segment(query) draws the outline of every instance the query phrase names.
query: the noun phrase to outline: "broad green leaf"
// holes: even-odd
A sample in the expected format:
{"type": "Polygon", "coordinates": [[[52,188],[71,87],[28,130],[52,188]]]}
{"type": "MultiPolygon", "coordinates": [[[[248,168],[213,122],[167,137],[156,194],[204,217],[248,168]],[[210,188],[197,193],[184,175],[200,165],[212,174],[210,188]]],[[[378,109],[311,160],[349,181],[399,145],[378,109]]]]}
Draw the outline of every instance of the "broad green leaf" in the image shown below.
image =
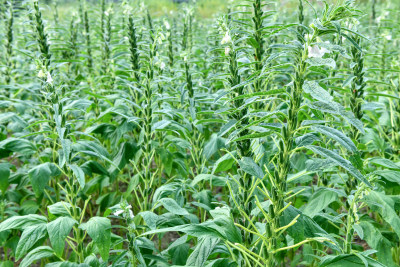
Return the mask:
{"type": "Polygon", "coordinates": [[[41,259],[50,257],[54,255],[54,253],[53,249],[47,246],[41,246],[39,247],[38,247],[29,252],[21,262],[19,266],[22,267],[26,267],[33,266],[30,264],[32,264],[36,261],[41,259]]]}
{"type": "Polygon", "coordinates": [[[341,156],[334,152],[324,148],[310,145],[305,147],[311,150],[315,153],[332,160],[338,164],[340,166],[346,170],[354,177],[360,181],[371,187],[370,183],[366,179],[349,161],[341,157],[341,156]]]}
{"type": "Polygon", "coordinates": [[[205,146],[203,151],[204,155],[205,158],[208,159],[221,149],[225,147],[225,139],[217,135],[213,135],[210,140],[205,146]]]}
{"type": "Polygon", "coordinates": [[[163,206],[165,209],[172,213],[176,215],[189,215],[188,211],[185,209],[179,206],[177,202],[173,199],[169,198],[162,198],[164,199],[160,199],[159,201],[163,206]]]}
{"type": "Polygon", "coordinates": [[[29,171],[29,177],[34,191],[36,196],[38,197],[43,194],[45,188],[51,178],[51,176],[55,176],[57,173],[54,171],[56,167],[51,163],[45,163],[35,167],[29,171]]]}
{"type": "Polygon", "coordinates": [[[391,249],[392,245],[388,239],[384,237],[378,229],[374,227],[373,223],[362,221],[359,223],[363,230],[364,235],[364,239],[372,249],[375,249],[379,261],[387,266],[395,266],[393,261],[391,249]]]}
{"type": "Polygon", "coordinates": [[[302,213],[312,218],[319,212],[326,208],[328,205],[337,200],[338,200],[338,193],[335,191],[328,188],[320,188],[317,192],[312,195],[305,207],[302,213]]]}
{"type": "Polygon", "coordinates": [[[70,211],[71,212],[72,212],[72,208],[71,204],[67,202],[61,201],[62,202],[58,202],[47,207],[50,214],[58,216],[67,216],[71,217],[70,211]]]}
{"type": "Polygon", "coordinates": [[[304,92],[308,93],[309,94],[315,99],[320,101],[329,102],[333,101],[333,97],[315,81],[308,81],[304,83],[303,88],[304,92]]]}
{"type": "Polygon", "coordinates": [[[204,237],[199,239],[199,241],[191,255],[189,257],[186,263],[186,266],[193,266],[200,267],[204,266],[205,263],[217,244],[218,244],[219,240],[218,238],[208,237],[204,237]]]}
{"type": "Polygon", "coordinates": [[[377,175],[378,175],[391,182],[395,183],[400,184],[400,171],[388,170],[378,170],[373,173],[377,175]]]}
{"type": "Polygon", "coordinates": [[[33,154],[35,153],[37,149],[35,145],[29,141],[24,139],[14,138],[8,138],[0,142],[0,158],[8,157],[10,153],[13,152],[20,154],[24,156],[28,156],[33,154]]]}
{"type": "Polygon", "coordinates": [[[242,170],[250,175],[260,179],[263,179],[264,175],[264,173],[262,169],[254,162],[252,158],[246,157],[243,158],[243,159],[239,161],[239,165],[242,170]]]}
{"type": "Polygon", "coordinates": [[[232,156],[236,156],[236,152],[231,153],[227,154],[226,154],[217,160],[214,164],[212,174],[225,171],[231,169],[234,162],[235,162],[234,158],[232,158],[232,156]]]}
{"type": "Polygon", "coordinates": [[[328,137],[333,139],[339,143],[348,150],[354,153],[358,153],[358,151],[352,140],[343,133],[342,132],[330,127],[321,125],[314,125],[310,128],[322,134],[323,134],[328,137]]]}
{"type": "Polygon", "coordinates": [[[76,177],[81,189],[83,189],[85,186],[85,174],[82,169],[78,166],[74,164],[70,165],[69,166],[73,172],[75,177],[76,177]]]}
{"type": "Polygon", "coordinates": [[[6,194],[5,193],[9,185],[10,170],[10,166],[12,166],[8,163],[0,163],[0,190],[2,194],[6,194]]]}
{"type": "Polygon", "coordinates": [[[41,224],[33,225],[25,228],[20,238],[16,249],[15,256],[17,260],[21,259],[35,244],[38,241],[43,238],[46,234],[46,225],[42,223],[41,224]]]}
{"type": "Polygon", "coordinates": [[[388,169],[400,171],[400,167],[390,160],[389,159],[381,158],[373,158],[368,160],[375,165],[381,166],[388,169]]]}
{"type": "Polygon", "coordinates": [[[224,177],[217,176],[210,174],[200,174],[196,176],[191,183],[191,186],[194,186],[198,184],[199,182],[204,181],[208,181],[213,185],[221,186],[225,185],[226,181],[226,178],[224,177]]]}
{"type": "Polygon", "coordinates": [[[108,260],[111,243],[111,223],[109,219],[102,217],[91,217],[88,222],[80,225],[80,228],[87,231],[88,235],[92,238],[94,245],[98,248],[100,255],[104,261],[108,260]]]}
{"type": "Polygon", "coordinates": [[[336,63],[334,59],[330,58],[320,58],[314,57],[306,60],[306,62],[310,64],[312,66],[326,66],[331,68],[335,68],[336,67],[336,63]]]}
{"type": "Polygon", "coordinates": [[[197,224],[188,224],[171,227],[153,230],[144,233],[140,236],[151,235],[160,233],[171,232],[182,232],[188,234],[188,235],[200,238],[203,237],[214,237],[223,239],[224,238],[222,234],[217,230],[214,229],[215,225],[211,222],[205,222],[207,223],[197,224]]]}
{"type": "Polygon", "coordinates": [[[322,258],[322,261],[321,261],[319,266],[322,267],[366,267],[365,263],[359,258],[362,257],[367,263],[367,267],[384,267],[386,266],[382,264],[368,257],[367,257],[360,255],[357,256],[352,254],[341,254],[343,255],[333,256],[329,255],[322,258]]]}
{"type": "Polygon", "coordinates": [[[371,209],[378,212],[382,217],[393,229],[396,234],[400,237],[400,218],[394,208],[395,204],[394,200],[390,197],[382,193],[375,191],[370,191],[368,195],[365,196],[365,199],[369,205],[371,209]]]}
{"type": "Polygon", "coordinates": [[[145,212],[141,212],[137,215],[142,217],[146,224],[151,230],[155,230],[157,226],[157,223],[159,219],[159,216],[154,213],[150,211],[143,211],[145,212]]]}
{"type": "Polygon", "coordinates": [[[57,255],[61,257],[62,256],[65,245],[65,240],[66,238],[69,234],[72,229],[73,226],[78,223],[78,222],[70,217],[60,217],[55,220],[48,223],[47,226],[47,233],[48,231],[50,241],[54,250],[57,255]]]}
{"type": "Polygon", "coordinates": [[[44,224],[48,223],[46,217],[34,214],[29,214],[31,215],[19,216],[13,216],[0,223],[0,232],[15,229],[21,230],[25,230],[27,227],[41,225],[39,224],[44,224]]]}

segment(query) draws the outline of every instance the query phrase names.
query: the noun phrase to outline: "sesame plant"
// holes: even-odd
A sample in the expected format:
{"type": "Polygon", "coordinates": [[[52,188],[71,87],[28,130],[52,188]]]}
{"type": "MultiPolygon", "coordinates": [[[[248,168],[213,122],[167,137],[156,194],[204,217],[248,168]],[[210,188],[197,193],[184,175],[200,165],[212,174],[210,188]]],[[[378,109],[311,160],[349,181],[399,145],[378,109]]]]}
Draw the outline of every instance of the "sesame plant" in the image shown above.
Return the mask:
{"type": "Polygon", "coordinates": [[[0,3],[0,111],[0,266],[133,266],[242,267],[255,266],[400,266],[400,127],[399,2],[394,0],[378,1],[329,0],[325,1],[290,0],[284,1],[247,0],[213,1],[222,5],[211,13],[204,12],[211,0],[177,1],[130,0],[118,1],[7,0],[0,3]]]}

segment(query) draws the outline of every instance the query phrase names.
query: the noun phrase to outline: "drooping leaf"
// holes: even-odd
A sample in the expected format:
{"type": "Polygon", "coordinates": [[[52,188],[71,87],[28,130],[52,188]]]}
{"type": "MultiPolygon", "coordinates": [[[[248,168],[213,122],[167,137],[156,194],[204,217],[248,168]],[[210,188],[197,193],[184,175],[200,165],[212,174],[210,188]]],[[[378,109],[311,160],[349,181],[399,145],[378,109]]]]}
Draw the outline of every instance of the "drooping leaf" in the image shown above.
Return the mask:
{"type": "Polygon", "coordinates": [[[264,173],[262,169],[254,162],[252,158],[246,157],[243,158],[243,159],[239,161],[239,165],[242,170],[250,175],[260,179],[263,179],[264,175],[264,173]]]}
{"type": "Polygon", "coordinates": [[[354,177],[360,181],[371,187],[370,183],[366,179],[359,171],[359,170],[354,167],[349,161],[341,157],[341,156],[334,152],[330,150],[320,147],[311,145],[306,147],[311,150],[315,153],[327,158],[335,162],[340,166],[346,170],[354,177]]]}
{"type": "Polygon", "coordinates": [[[186,263],[186,266],[191,266],[202,267],[207,260],[210,255],[213,251],[216,245],[218,244],[219,240],[218,238],[206,237],[202,237],[199,241],[195,248],[195,249],[189,257],[186,263]]]}
{"type": "Polygon", "coordinates": [[[395,204],[394,200],[388,196],[382,193],[375,191],[370,191],[368,195],[364,197],[371,209],[378,212],[382,217],[393,229],[396,234],[400,237],[400,218],[394,208],[395,204]]]}
{"type": "Polygon", "coordinates": [[[21,230],[25,230],[27,227],[41,225],[39,224],[44,224],[48,223],[46,217],[39,215],[33,214],[29,214],[31,215],[17,216],[13,216],[0,223],[0,232],[15,229],[21,230]]]}
{"type": "Polygon", "coordinates": [[[38,240],[42,239],[46,234],[46,224],[42,223],[41,224],[33,225],[25,228],[20,238],[16,249],[15,256],[17,260],[21,259],[35,244],[38,240]]]}
{"type": "Polygon", "coordinates": [[[104,261],[107,261],[109,256],[109,252],[111,245],[111,223],[109,219],[102,217],[91,217],[88,222],[80,225],[80,228],[87,231],[88,235],[92,238],[93,242],[99,250],[100,255],[104,261]]]}
{"type": "Polygon", "coordinates": [[[41,259],[50,257],[54,255],[54,253],[53,249],[47,246],[41,246],[39,247],[38,247],[29,252],[21,262],[19,266],[22,267],[29,267],[33,263],[36,261],[41,259]]]}
{"type": "Polygon", "coordinates": [[[65,240],[74,225],[78,223],[76,221],[70,217],[60,217],[55,220],[48,223],[47,225],[47,229],[49,236],[50,241],[54,250],[57,255],[61,257],[65,246],[65,240]]]}
{"type": "Polygon", "coordinates": [[[172,213],[176,215],[189,215],[188,211],[180,206],[179,205],[174,199],[168,198],[162,198],[164,199],[160,199],[159,201],[163,206],[165,209],[172,213]]]}
{"type": "Polygon", "coordinates": [[[335,201],[338,200],[338,193],[335,191],[328,188],[320,188],[317,192],[313,194],[311,198],[310,198],[303,211],[303,214],[307,215],[311,218],[313,218],[316,214],[324,209],[330,204],[335,201]]]}

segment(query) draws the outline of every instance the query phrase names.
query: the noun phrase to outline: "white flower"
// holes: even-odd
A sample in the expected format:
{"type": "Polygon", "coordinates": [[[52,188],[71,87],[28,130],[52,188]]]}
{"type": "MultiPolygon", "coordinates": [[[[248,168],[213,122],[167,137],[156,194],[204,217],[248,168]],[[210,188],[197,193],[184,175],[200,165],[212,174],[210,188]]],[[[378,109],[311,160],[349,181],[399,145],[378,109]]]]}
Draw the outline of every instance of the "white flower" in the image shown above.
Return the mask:
{"type": "Polygon", "coordinates": [[[381,21],[382,17],[380,16],[376,18],[377,23],[379,24],[381,21]]]}
{"type": "Polygon", "coordinates": [[[387,35],[385,36],[386,40],[390,40],[388,41],[392,40],[392,36],[391,35],[387,35]]]}
{"type": "Polygon", "coordinates": [[[225,55],[228,56],[230,52],[231,48],[230,50],[230,47],[225,47],[225,55]]]}
{"type": "Polygon", "coordinates": [[[39,79],[40,78],[44,78],[45,76],[45,74],[42,69],[41,69],[38,74],[39,79]]]}
{"type": "Polygon", "coordinates": [[[170,23],[169,25],[168,21],[164,21],[164,24],[167,30],[170,30],[170,23]]]}
{"type": "Polygon", "coordinates": [[[226,44],[231,42],[231,38],[228,31],[227,33],[226,31],[226,33],[221,42],[221,44],[226,44]]]}
{"type": "Polygon", "coordinates": [[[129,39],[126,35],[124,38],[125,40],[129,40],[129,39]]]}
{"type": "Polygon", "coordinates": [[[322,58],[326,53],[330,53],[330,51],[325,48],[319,48],[319,47],[315,45],[316,46],[309,46],[308,49],[308,54],[309,58],[322,58]]]}
{"type": "Polygon", "coordinates": [[[163,70],[164,70],[166,65],[164,64],[166,63],[162,62],[160,64],[160,69],[163,70]]]}
{"type": "Polygon", "coordinates": [[[107,16],[108,18],[109,14],[107,11],[106,11],[104,12],[105,16],[107,16]]]}
{"type": "Polygon", "coordinates": [[[123,212],[124,214],[124,210],[118,210],[113,214],[116,216],[118,216],[122,214],[123,212]]]}
{"type": "Polygon", "coordinates": [[[50,72],[47,73],[47,78],[46,82],[50,84],[54,83],[53,82],[53,80],[51,76],[50,72]]]}
{"type": "Polygon", "coordinates": [[[135,217],[131,209],[129,209],[129,215],[132,220],[134,217],[135,217]]]}

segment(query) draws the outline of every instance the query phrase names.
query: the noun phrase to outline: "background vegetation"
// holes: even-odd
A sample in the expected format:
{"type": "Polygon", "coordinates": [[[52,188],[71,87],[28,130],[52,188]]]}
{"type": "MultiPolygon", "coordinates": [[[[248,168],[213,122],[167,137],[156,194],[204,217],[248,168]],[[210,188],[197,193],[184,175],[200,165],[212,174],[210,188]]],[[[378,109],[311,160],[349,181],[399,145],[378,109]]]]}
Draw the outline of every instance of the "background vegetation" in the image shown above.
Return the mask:
{"type": "Polygon", "coordinates": [[[399,58],[400,2],[393,0],[351,1],[347,0],[329,1],[288,0],[282,1],[247,0],[223,1],[202,0],[180,5],[165,0],[130,1],[0,1],[0,92],[0,267],[18,266],[77,267],[122,266],[250,267],[261,266],[400,266],[400,69],[399,58]]]}

